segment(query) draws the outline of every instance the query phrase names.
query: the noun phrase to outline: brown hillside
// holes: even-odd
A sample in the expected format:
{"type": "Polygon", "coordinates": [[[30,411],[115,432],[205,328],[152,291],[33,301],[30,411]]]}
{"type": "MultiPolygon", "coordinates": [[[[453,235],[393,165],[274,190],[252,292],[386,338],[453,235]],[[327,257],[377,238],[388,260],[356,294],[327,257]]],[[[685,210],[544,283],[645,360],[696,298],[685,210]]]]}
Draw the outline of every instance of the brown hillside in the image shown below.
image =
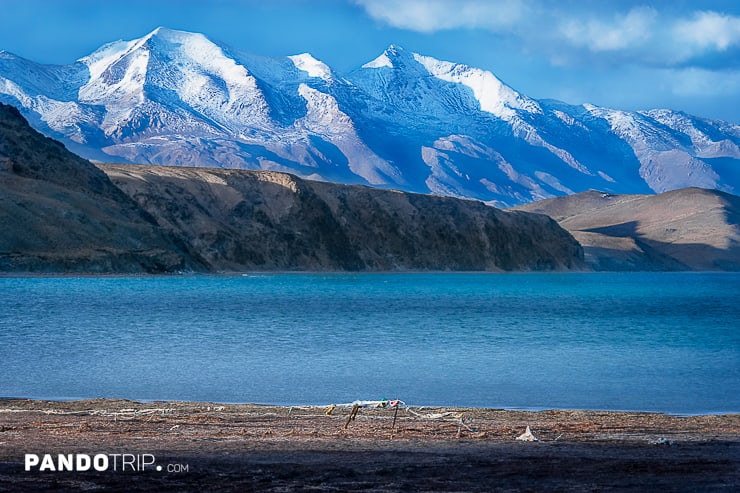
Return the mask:
{"type": "Polygon", "coordinates": [[[598,270],[740,270],[740,197],[714,190],[688,188],[655,195],[611,195],[593,191],[541,201],[515,208],[519,210],[543,213],[553,217],[583,245],[587,261],[598,270]]]}
{"type": "Polygon", "coordinates": [[[111,183],[107,176],[89,162],[67,151],[63,145],[32,130],[16,109],[6,105],[0,105],[0,222],[2,229],[0,236],[0,271],[57,272],[165,272],[191,267],[181,248],[159,228],[143,210],[111,183]]]}
{"type": "Polygon", "coordinates": [[[501,211],[477,202],[448,198],[308,181],[283,173],[203,168],[101,165],[112,181],[133,198],[166,230],[193,247],[213,270],[255,269],[260,270],[478,270],[483,271],[568,269],[582,266],[582,252],[577,242],[551,219],[541,215],[501,211]]]}

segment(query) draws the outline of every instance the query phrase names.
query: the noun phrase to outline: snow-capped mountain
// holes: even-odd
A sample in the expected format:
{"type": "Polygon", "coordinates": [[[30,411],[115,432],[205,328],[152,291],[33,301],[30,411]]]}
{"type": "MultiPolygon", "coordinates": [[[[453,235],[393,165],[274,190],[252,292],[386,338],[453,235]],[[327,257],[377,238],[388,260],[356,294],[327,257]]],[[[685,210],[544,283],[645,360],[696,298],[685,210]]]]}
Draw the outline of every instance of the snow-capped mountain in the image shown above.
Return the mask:
{"type": "Polygon", "coordinates": [[[510,87],[488,71],[439,60],[394,46],[354,71],[340,75],[308,53],[279,58],[260,57],[215,43],[202,35],[160,28],[137,40],[113,42],[67,66],[40,65],[0,51],[0,101],[17,106],[38,130],[62,141],[75,152],[97,161],[280,170],[309,178],[471,198],[503,206],[592,189],[618,193],[647,193],[696,186],[740,193],[740,126],[665,110],[633,112],[529,98],[510,87]]]}

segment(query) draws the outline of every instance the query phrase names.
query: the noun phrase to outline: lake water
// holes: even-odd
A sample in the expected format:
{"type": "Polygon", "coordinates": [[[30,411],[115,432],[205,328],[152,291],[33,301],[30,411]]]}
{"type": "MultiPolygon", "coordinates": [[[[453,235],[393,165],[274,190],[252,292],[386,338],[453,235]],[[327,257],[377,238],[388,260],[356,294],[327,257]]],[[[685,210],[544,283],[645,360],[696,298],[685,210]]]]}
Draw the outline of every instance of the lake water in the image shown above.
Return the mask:
{"type": "Polygon", "coordinates": [[[740,274],[670,273],[572,273],[564,274],[304,274],[224,276],[65,278],[0,278],[0,396],[62,399],[108,397],[286,404],[326,404],[397,397],[410,405],[476,406],[531,409],[572,408],[661,411],[681,414],[740,412],[740,274]]]}

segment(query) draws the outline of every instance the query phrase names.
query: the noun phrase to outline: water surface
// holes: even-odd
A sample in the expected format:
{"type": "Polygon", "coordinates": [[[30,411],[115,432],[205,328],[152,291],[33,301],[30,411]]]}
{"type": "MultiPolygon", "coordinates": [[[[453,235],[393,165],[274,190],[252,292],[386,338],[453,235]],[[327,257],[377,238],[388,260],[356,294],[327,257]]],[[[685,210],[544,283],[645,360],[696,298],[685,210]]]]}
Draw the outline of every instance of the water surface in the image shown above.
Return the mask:
{"type": "Polygon", "coordinates": [[[399,398],[411,405],[481,406],[515,408],[575,408],[660,411],[677,413],[740,412],[740,274],[666,273],[572,273],[566,274],[295,274],[234,276],[63,278],[0,278],[0,396],[65,399],[96,397],[119,397],[144,400],[170,399],[283,404],[321,404],[350,402],[357,399],[399,398]]]}

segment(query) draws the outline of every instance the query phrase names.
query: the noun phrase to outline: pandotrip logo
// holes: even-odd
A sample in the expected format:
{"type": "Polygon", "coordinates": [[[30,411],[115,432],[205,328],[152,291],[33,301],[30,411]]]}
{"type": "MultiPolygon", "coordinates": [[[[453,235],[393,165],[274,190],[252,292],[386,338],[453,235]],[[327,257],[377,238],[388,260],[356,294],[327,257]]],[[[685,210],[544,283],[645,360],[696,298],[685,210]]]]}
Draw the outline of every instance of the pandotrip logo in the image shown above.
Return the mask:
{"type": "Polygon", "coordinates": [[[145,472],[149,471],[175,473],[184,473],[189,472],[189,464],[176,463],[158,464],[156,457],[152,454],[136,454],[122,453],[108,454],[104,453],[90,454],[33,454],[27,453],[24,460],[24,471],[29,472],[84,472],[88,471],[107,472],[145,472]]]}

